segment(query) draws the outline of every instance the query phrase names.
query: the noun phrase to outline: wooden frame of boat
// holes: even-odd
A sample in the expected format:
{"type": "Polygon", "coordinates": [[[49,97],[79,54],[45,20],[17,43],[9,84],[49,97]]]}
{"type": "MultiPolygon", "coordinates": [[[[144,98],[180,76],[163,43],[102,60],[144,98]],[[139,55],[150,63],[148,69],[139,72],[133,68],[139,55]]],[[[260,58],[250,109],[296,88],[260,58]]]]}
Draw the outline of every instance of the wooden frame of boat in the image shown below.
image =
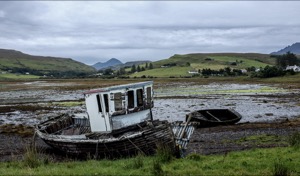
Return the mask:
{"type": "Polygon", "coordinates": [[[148,155],[154,154],[157,148],[161,144],[175,152],[176,147],[174,135],[170,124],[166,121],[153,120],[151,110],[153,106],[153,100],[152,81],[137,83],[110,87],[86,92],[85,96],[87,112],[87,117],[81,118],[74,116],[64,114],[50,119],[39,124],[36,128],[36,134],[49,145],[56,149],[70,154],[84,156],[93,156],[96,158],[115,158],[125,156],[131,156],[140,153],[148,155]]]}
{"type": "Polygon", "coordinates": [[[234,124],[240,121],[242,117],[238,112],[232,109],[202,109],[204,110],[200,110],[192,112],[186,115],[186,121],[188,121],[189,116],[190,118],[190,122],[195,122],[197,123],[193,123],[198,127],[209,127],[223,125],[229,125],[234,124]]]}
{"type": "Polygon", "coordinates": [[[152,155],[160,144],[168,146],[175,152],[175,147],[174,136],[171,127],[167,121],[159,121],[157,120],[149,122],[145,121],[138,124],[132,125],[116,130],[111,133],[97,133],[89,132],[89,127],[83,125],[83,123],[75,119],[69,115],[65,114],[39,124],[36,131],[40,138],[42,138],[46,143],[54,148],[70,154],[85,157],[92,156],[96,158],[117,158],[125,156],[131,156],[140,153],[147,155],[152,155]]]}

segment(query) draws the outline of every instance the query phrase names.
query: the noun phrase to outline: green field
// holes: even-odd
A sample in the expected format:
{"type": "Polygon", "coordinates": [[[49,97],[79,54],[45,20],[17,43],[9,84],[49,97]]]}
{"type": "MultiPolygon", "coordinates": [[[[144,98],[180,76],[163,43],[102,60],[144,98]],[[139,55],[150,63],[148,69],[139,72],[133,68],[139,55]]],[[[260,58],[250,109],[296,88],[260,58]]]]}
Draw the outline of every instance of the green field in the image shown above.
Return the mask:
{"type": "Polygon", "coordinates": [[[232,68],[233,69],[243,69],[248,68],[253,66],[257,68],[264,67],[268,65],[270,65],[256,60],[243,58],[242,57],[238,57],[220,56],[214,56],[209,58],[213,59],[212,61],[208,61],[200,63],[194,63],[193,62],[192,67],[198,70],[199,69],[209,68],[215,70],[221,69],[227,66],[232,68]],[[238,63],[236,66],[228,64],[234,62],[235,62],[238,61],[238,63]]]}
{"type": "Polygon", "coordinates": [[[285,147],[283,148],[259,149],[254,149],[238,152],[231,152],[221,155],[204,155],[192,154],[180,159],[173,158],[167,159],[161,156],[144,157],[140,155],[134,158],[114,160],[102,160],[98,161],[94,160],[82,161],[73,161],[57,163],[45,158],[35,162],[25,157],[25,161],[5,162],[0,162],[0,171],[1,175],[291,175],[291,176],[300,174],[300,155],[299,148],[289,147],[285,147]]]}
{"type": "Polygon", "coordinates": [[[158,68],[135,73],[130,76],[133,77],[140,77],[144,75],[146,76],[161,77],[172,77],[170,76],[178,77],[189,76],[188,71],[192,69],[191,67],[171,67],[167,68],[158,68]]]}
{"type": "Polygon", "coordinates": [[[4,74],[0,74],[0,80],[11,79],[36,79],[40,78],[40,76],[32,75],[16,74],[10,73],[6,73],[4,74]]]}
{"type": "Polygon", "coordinates": [[[7,58],[0,58],[0,68],[29,68],[37,70],[52,71],[50,70],[62,71],[66,71],[70,70],[75,71],[88,71],[90,72],[94,70],[88,66],[85,65],[70,59],[47,58],[40,59],[32,58],[34,59],[28,58],[19,58],[15,59],[7,58]]]}
{"type": "Polygon", "coordinates": [[[210,54],[197,54],[175,55],[167,59],[162,60],[153,62],[154,68],[153,70],[148,70],[130,75],[134,78],[134,76],[139,77],[143,75],[147,76],[160,77],[168,77],[172,76],[174,77],[187,76],[191,76],[187,71],[194,70],[198,71],[200,69],[206,69],[211,68],[209,69],[215,70],[224,69],[225,67],[229,67],[232,69],[245,69],[253,66],[257,68],[264,67],[268,65],[275,65],[275,59],[266,54],[246,53],[212,53],[210,54]],[[166,68],[161,67],[167,64],[175,64],[177,65],[172,67],[166,68]]]}

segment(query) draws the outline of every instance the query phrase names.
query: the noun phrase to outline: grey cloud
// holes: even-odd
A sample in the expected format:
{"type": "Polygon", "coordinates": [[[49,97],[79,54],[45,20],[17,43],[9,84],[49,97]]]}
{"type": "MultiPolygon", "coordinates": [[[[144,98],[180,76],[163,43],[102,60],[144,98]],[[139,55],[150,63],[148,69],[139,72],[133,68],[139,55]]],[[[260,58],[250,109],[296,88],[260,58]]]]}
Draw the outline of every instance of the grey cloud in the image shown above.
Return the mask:
{"type": "Polygon", "coordinates": [[[80,61],[91,64],[102,59],[106,60],[112,57],[118,57],[125,60],[146,59],[156,60],[166,58],[176,53],[180,54],[194,52],[255,52],[268,53],[279,49],[283,46],[299,41],[300,22],[297,18],[300,14],[298,9],[300,2],[294,1],[290,2],[278,1],[273,2],[267,1],[230,1],[187,1],[119,1],[115,2],[105,1],[72,2],[68,1],[51,2],[47,1],[28,1],[20,2],[0,1],[0,48],[10,48],[33,54],[71,57],[80,61]]]}

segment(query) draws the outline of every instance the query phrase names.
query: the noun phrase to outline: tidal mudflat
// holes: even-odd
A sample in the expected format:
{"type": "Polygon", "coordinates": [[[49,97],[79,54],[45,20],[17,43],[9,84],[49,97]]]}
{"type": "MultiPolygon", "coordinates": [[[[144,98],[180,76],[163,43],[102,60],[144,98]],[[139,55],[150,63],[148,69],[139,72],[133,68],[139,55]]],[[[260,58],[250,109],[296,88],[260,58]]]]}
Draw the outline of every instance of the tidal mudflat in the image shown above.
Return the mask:
{"type": "MultiPolygon", "coordinates": [[[[187,153],[212,154],[259,147],[287,146],[286,140],[289,135],[300,130],[300,120],[297,120],[300,115],[300,89],[285,89],[276,85],[254,84],[222,84],[218,83],[202,84],[190,82],[176,82],[163,84],[154,82],[155,89],[154,96],[155,99],[153,111],[153,115],[155,119],[166,119],[170,121],[181,121],[185,119],[185,114],[195,110],[203,109],[224,108],[232,108],[239,112],[243,117],[239,124],[230,126],[196,129],[189,143],[187,153]],[[257,144],[252,141],[253,135],[268,141],[261,144],[257,144]],[[296,119],[295,123],[292,119],[296,119]]],[[[72,81],[59,82],[47,81],[33,81],[31,82],[9,83],[1,83],[0,90],[0,161],[9,161],[17,159],[22,159],[26,145],[32,142],[32,133],[30,136],[30,128],[41,121],[63,113],[85,113],[85,107],[83,93],[90,87],[96,88],[88,83],[79,83],[72,81]],[[23,134],[27,134],[24,138],[23,134]],[[16,132],[21,130],[21,133],[16,132]]],[[[36,143],[42,147],[47,147],[45,151],[55,160],[65,160],[65,157],[58,154],[54,155],[55,151],[48,147],[39,139],[36,143]]],[[[114,84],[113,82],[105,83],[96,83],[101,87],[107,84],[114,84]]]]}
{"type": "Polygon", "coordinates": [[[203,109],[228,108],[234,109],[241,114],[243,117],[240,123],[247,122],[256,122],[280,120],[298,117],[300,116],[300,89],[285,89],[271,85],[249,84],[223,84],[213,83],[206,85],[200,85],[178,84],[174,83],[169,85],[159,86],[163,88],[157,88],[155,94],[156,98],[154,112],[154,117],[165,118],[171,121],[182,120],[184,119],[186,114],[192,111],[203,109]]]}
{"type": "MultiPolygon", "coordinates": [[[[284,89],[273,85],[251,84],[222,84],[214,83],[202,85],[186,82],[182,83],[155,84],[154,96],[155,98],[153,113],[155,119],[166,119],[170,121],[184,120],[186,114],[192,111],[202,109],[227,108],[233,108],[243,116],[241,123],[246,122],[253,122],[270,121],[294,118],[300,116],[300,89],[284,89]]],[[[87,90],[68,90],[67,88],[61,89],[61,87],[75,87],[80,84],[66,82],[61,84],[44,81],[36,81],[30,82],[18,83],[23,86],[20,88],[13,88],[21,85],[15,85],[11,86],[11,90],[0,90],[0,125],[5,124],[16,124],[35,125],[40,121],[61,113],[85,113],[85,107],[83,93],[87,90]]]]}

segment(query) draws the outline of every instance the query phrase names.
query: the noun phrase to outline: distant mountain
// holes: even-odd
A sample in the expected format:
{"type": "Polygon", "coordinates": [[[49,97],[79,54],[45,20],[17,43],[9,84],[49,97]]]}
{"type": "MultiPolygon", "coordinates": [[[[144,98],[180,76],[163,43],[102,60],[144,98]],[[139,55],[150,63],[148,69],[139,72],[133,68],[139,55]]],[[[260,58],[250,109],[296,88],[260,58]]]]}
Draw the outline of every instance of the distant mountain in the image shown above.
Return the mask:
{"type": "Polygon", "coordinates": [[[295,43],[290,46],[285,47],[285,48],[280,50],[276,52],[272,52],[271,55],[281,55],[286,53],[289,52],[299,55],[300,53],[300,43],[298,42],[296,43],[295,43]]]}
{"type": "Polygon", "coordinates": [[[98,70],[104,69],[118,65],[122,65],[123,63],[117,59],[115,58],[113,58],[109,60],[108,61],[103,63],[99,62],[91,66],[98,70]]]}
{"type": "Polygon", "coordinates": [[[45,73],[54,71],[59,72],[70,72],[68,71],[77,72],[95,72],[95,69],[92,67],[84,64],[80,62],[74,60],[70,58],[64,58],[44,56],[35,56],[23,53],[19,51],[13,50],[4,49],[0,49],[0,70],[25,71],[23,70],[37,71],[45,73]]]}
{"type": "Polygon", "coordinates": [[[108,61],[104,63],[99,62],[91,66],[97,69],[98,70],[102,70],[107,69],[109,68],[113,70],[117,70],[123,67],[131,67],[133,65],[140,65],[152,62],[147,60],[145,61],[130,61],[123,64],[122,62],[117,59],[113,58],[108,61]]]}

